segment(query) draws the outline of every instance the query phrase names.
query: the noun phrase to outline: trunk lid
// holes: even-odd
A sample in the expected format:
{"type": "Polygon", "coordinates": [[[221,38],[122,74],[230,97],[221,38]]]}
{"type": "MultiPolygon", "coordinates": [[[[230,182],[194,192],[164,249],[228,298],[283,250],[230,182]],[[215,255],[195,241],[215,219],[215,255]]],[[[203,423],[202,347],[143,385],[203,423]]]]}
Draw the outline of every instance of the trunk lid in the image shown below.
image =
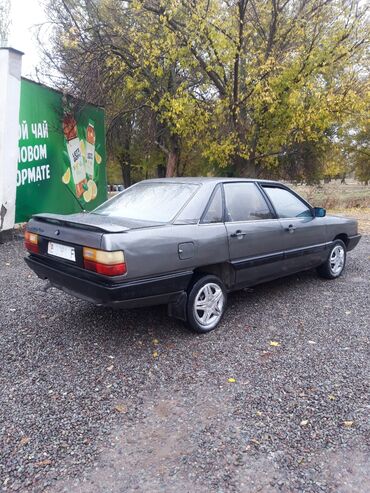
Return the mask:
{"type": "Polygon", "coordinates": [[[162,226],[164,224],[147,221],[141,221],[118,218],[112,218],[101,215],[86,213],[79,213],[70,215],[46,214],[35,214],[27,224],[27,231],[38,234],[39,236],[39,255],[54,261],[68,264],[83,268],[84,264],[83,257],[83,246],[98,249],[102,249],[102,242],[104,234],[118,234],[127,233],[129,230],[162,226]],[[60,244],[74,249],[75,261],[65,259],[51,254],[50,243],[60,244]]]}

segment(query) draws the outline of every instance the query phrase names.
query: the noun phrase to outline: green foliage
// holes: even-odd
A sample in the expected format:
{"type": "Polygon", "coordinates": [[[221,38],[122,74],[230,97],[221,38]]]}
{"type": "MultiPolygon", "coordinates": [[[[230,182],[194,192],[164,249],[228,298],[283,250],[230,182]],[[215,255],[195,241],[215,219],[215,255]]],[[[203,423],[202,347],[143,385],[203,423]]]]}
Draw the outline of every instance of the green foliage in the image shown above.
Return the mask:
{"type": "MultiPolygon", "coordinates": [[[[112,135],[111,150],[114,157],[147,177],[155,174],[157,165],[167,160],[167,174],[217,174],[287,176],[314,181],[349,171],[344,135],[351,134],[351,124],[365,121],[370,96],[365,87],[368,81],[366,7],[361,1],[333,0],[329,2],[288,0],[200,0],[196,1],[178,0],[111,0],[66,2],[58,0],[52,2],[49,15],[56,26],[53,59],[71,87],[81,95],[106,106],[112,135]]],[[[358,153],[355,158],[358,177],[367,169],[358,153]]]]}

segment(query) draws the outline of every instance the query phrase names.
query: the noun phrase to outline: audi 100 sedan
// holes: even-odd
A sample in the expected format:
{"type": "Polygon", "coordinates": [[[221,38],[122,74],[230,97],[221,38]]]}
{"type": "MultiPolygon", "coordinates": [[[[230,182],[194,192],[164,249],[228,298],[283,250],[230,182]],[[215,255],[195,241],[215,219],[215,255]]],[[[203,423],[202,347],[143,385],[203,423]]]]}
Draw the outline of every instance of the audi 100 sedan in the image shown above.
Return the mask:
{"type": "Polygon", "coordinates": [[[219,323],[225,311],[228,293],[304,270],[316,268],[319,275],[327,279],[334,279],[341,275],[345,266],[347,253],[358,244],[360,238],[356,220],[326,215],[325,209],[312,206],[285,185],[273,181],[227,178],[167,178],[139,182],[104,203],[92,212],[67,215],[37,214],[28,222],[25,234],[25,245],[29,253],[26,259],[28,266],[42,279],[48,279],[52,285],[79,298],[104,306],[128,308],[167,303],[169,315],[182,319],[195,331],[203,333],[213,330],[219,323]]]}

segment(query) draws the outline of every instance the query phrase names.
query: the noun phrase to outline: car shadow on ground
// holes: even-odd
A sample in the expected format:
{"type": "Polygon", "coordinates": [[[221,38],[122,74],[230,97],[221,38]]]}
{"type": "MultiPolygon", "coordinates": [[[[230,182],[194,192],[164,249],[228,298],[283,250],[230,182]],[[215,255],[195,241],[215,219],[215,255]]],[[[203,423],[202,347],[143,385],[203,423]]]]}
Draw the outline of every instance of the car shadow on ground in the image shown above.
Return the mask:
{"type": "MultiPolygon", "coordinates": [[[[191,331],[183,321],[169,317],[167,313],[167,305],[129,309],[116,309],[92,305],[86,302],[80,301],[81,305],[79,312],[83,321],[86,332],[85,336],[101,342],[111,338],[116,341],[118,345],[126,346],[130,339],[137,340],[144,337],[160,338],[163,343],[178,340],[187,340],[205,336],[191,331]]],[[[276,297],[280,302],[289,294],[300,288],[302,284],[313,283],[320,285],[322,281],[317,275],[315,270],[303,272],[258,285],[254,287],[233,292],[228,294],[228,306],[223,320],[218,330],[222,330],[224,324],[227,324],[230,315],[237,313],[242,308],[247,311],[249,306],[254,306],[263,314],[266,310],[270,310],[269,305],[272,297],[276,297]]],[[[67,324],[70,330],[76,330],[81,337],[81,324],[67,324]]]]}

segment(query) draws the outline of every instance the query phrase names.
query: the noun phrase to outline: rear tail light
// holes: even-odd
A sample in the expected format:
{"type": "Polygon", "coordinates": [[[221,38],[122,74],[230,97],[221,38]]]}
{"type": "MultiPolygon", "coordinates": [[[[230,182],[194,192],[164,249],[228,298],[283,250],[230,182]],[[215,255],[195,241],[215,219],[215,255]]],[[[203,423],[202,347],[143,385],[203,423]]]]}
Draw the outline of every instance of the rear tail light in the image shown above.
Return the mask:
{"type": "Polygon", "coordinates": [[[84,247],[83,252],[84,265],[85,269],[93,271],[97,273],[109,276],[116,276],[125,274],[127,272],[125,260],[123,251],[113,251],[113,252],[98,250],[92,248],[84,247]]]}
{"type": "Polygon", "coordinates": [[[24,243],[27,250],[32,253],[39,253],[38,236],[37,234],[26,231],[24,239],[25,239],[24,243]]]}

